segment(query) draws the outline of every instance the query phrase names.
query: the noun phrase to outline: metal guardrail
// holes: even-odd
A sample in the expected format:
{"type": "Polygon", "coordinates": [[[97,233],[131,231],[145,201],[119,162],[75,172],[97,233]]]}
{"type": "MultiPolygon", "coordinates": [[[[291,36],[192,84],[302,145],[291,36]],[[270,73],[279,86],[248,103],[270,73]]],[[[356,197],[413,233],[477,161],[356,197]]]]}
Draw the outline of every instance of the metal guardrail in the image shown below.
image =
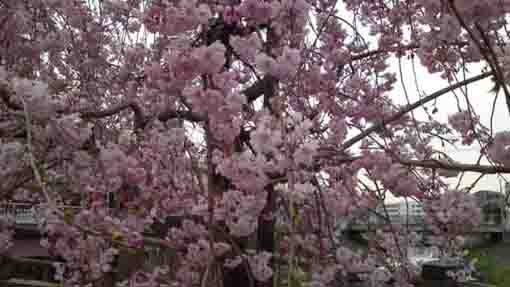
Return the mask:
{"type": "Polygon", "coordinates": [[[11,203],[4,204],[0,204],[0,217],[9,216],[13,217],[15,224],[36,224],[35,216],[35,212],[32,205],[27,204],[11,203]]]}
{"type": "MultiPolygon", "coordinates": [[[[508,218],[500,217],[495,214],[487,214],[484,218],[479,226],[483,228],[502,228],[506,226],[510,227],[510,217],[508,218]]],[[[395,225],[409,225],[410,227],[425,226],[426,224],[423,216],[409,216],[408,218],[400,216],[391,216],[390,219],[391,223],[395,225]]],[[[388,222],[386,220],[376,219],[371,218],[367,219],[355,219],[348,224],[346,224],[352,228],[354,226],[358,227],[377,226],[381,226],[388,225],[388,222]]]]}
{"type": "MultiPolygon", "coordinates": [[[[37,204],[23,203],[0,203],[0,217],[7,216],[12,216],[16,225],[33,225],[37,224],[35,211],[34,208],[37,204]]],[[[426,229],[423,218],[418,218],[414,217],[407,221],[404,219],[396,219],[392,220],[392,224],[403,225],[409,225],[409,228],[419,230],[426,229]]],[[[356,230],[366,230],[370,226],[374,227],[387,225],[387,223],[369,221],[369,223],[361,220],[355,220],[347,225],[347,229],[356,230]]],[[[506,227],[505,223],[490,222],[493,220],[491,220],[482,223],[476,230],[488,232],[506,231],[506,227]]],[[[61,205],[60,208],[80,209],[82,207],[76,206],[61,205]]]]}
{"type": "Polygon", "coordinates": [[[58,287],[62,285],[58,283],[47,282],[43,281],[31,280],[18,279],[14,279],[4,280],[0,282],[2,286],[13,287],[22,287],[27,286],[27,287],[31,286],[36,287],[58,287]]]}
{"type": "MultiPolygon", "coordinates": [[[[35,210],[36,204],[22,203],[0,203],[0,217],[10,216],[14,219],[14,223],[18,225],[33,225],[37,224],[36,215],[35,210]]],[[[80,207],[75,206],[71,206],[61,205],[60,208],[80,209],[80,207]]]]}
{"type": "MultiPolygon", "coordinates": [[[[488,222],[483,222],[477,226],[474,230],[480,232],[501,232],[508,231],[508,226],[504,222],[502,223],[487,221],[488,222]]],[[[370,223],[359,221],[355,221],[347,225],[346,229],[350,230],[359,231],[368,230],[370,226],[370,228],[378,228],[388,226],[388,222],[370,222],[370,223]]],[[[410,221],[406,223],[405,221],[398,221],[397,220],[390,222],[394,225],[408,226],[412,230],[420,231],[423,230],[428,230],[425,222],[421,220],[415,221],[410,221]]]]}

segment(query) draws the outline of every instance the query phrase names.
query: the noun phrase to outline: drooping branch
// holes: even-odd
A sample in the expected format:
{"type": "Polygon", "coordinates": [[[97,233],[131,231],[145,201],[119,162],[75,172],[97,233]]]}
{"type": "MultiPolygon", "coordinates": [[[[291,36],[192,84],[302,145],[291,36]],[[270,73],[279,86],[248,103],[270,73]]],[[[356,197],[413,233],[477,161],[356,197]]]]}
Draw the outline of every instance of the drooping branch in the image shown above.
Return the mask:
{"type": "Polygon", "coordinates": [[[112,116],[122,111],[127,109],[131,109],[134,113],[135,117],[135,122],[139,121],[143,121],[144,117],[142,109],[134,102],[130,101],[128,102],[122,103],[109,108],[104,110],[96,111],[85,111],[80,113],[80,117],[85,118],[83,119],[102,118],[112,116]]]}
{"type": "MultiPolygon", "coordinates": [[[[417,160],[404,159],[398,158],[394,158],[395,162],[408,167],[418,167],[432,169],[438,169],[454,171],[465,172],[476,172],[486,174],[510,174],[510,167],[498,165],[465,164],[457,162],[449,161],[450,162],[433,159],[417,160]]],[[[334,161],[337,164],[343,164],[350,163],[363,158],[360,156],[346,157],[342,155],[334,161]]],[[[327,158],[329,159],[333,154],[330,152],[318,155],[318,160],[327,158]]]]}
{"type": "Polygon", "coordinates": [[[452,91],[459,88],[478,81],[487,78],[494,74],[491,72],[486,72],[479,75],[470,78],[447,87],[435,92],[432,94],[419,100],[412,104],[406,106],[392,116],[386,119],[384,119],[380,122],[371,126],[359,134],[351,138],[343,143],[339,150],[344,151],[365,138],[372,133],[383,129],[386,125],[396,121],[406,114],[427,103],[434,100],[439,97],[452,91]]]}
{"type": "MultiPolygon", "coordinates": [[[[83,118],[102,118],[112,116],[126,109],[130,109],[134,112],[135,118],[135,127],[142,128],[147,124],[148,118],[143,112],[142,108],[135,102],[131,101],[119,104],[107,109],[99,111],[87,111],[79,114],[83,118]]],[[[263,95],[270,93],[273,86],[277,79],[270,75],[266,75],[241,92],[246,97],[248,104],[256,100],[263,95]]],[[[166,109],[155,117],[160,121],[166,121],[177,118],[193,122],[200,122],[204,120],[204,118],[197,114],[191,111],[179,111],[172,109],[166,109]]]]}
{"type": "Polygon", "coordinates": [[[482,42],[479,42],[475,34],[464,20],[457,8],[453,0],[448,0],[448,6],[452,13],[454,15],[461,26],[467,33],[479,51],[486,61],[494,75],[494,80],[496,84],[497,89],[502,87],[505,96],[507,107],[508,112],[510,113],[510,92],[504,82],[504,75],[501,69],[495,52],[489,40],[485,37],[484,32],[479,25],[475,21],[475,27],[477,27],[479,33],[481,38],[482,42]]]}
{"type": "MultiPolygon", "coordinates": [[[[408,45],[403,45],[382,49],[377,49],[354,55],[349,59],[352,61],[356,61],[364,59],[369,57],[374,56],[385,53],[398,52],[407,51],[416,49],[420,49],[420,45],[416,44],[410,44],[408,45]]],[[[448,45],[455,46],[461,48],[467,46],[469,42],[457,42],[453,43],[447,43],[444,45],[448,45]]]]}
{"type": "MultiPolygon", "coordinates": [[[[144,114],[142,109],[136,102],[131,101],[129,102],[123,103],[104,110],[98,111],[89,111],[81,113],[80,114],[81,117],[87,119],[98,118],[102,118],[112,116],[124,110],[129,109],[133,110],[134,116],[134,125],[135,129],[142,129],[146,126],[149,121],[149,117],[144,114]]],[[[181,111],[171,109],[167,109],[156,116],[159,121],[165,122],[169,120],[177,118],[185,120],[192,122],[198,122],[203,121],[203,118],[196,114],[190,111],[181,111]]]]}
{"type": "Polygon", "coordinates": [[[449,163],[442,161],[432,159],[426,160],[408,160],[400,159],[399,162],[403,165],[413,167],[419,167],[433,169],[439,169],[455,171],[464,172],[476,172],[486,174],[493,174],[506,173],[510,174],[510,167],[491,165],[464,164],[462,163],[449,163]]]}
{"type": "MultiPolygon", "coordinates": [[[[130,109],[134,112],[134,117],[135,127],[142,128],[148,123],[148,117],[144,113],[142,108],[135,101],[127,101],[102,110],[71,111],[65,110],[58,111],[59,114],[73,113],[78,112],[81,118],[88,119],[95,119],[113,116],[125,110],[130,109]]],[[[256,100],[263,95],[269,93],[271,88],[277,80],[273,77],[269,75],[266,75],[241,92],[241,93],[245,95],[248,103],[250,103],[256,100]]],[[[193,122],[199,122],[204,120],[201,116],[191,111],[179,111],[171,109],[166,109],[155,117],[161,121],[167,121],[171,119],[178,118],[193,122]]],[[[7,107],[14,110],[21,110],[24,108],[12,100],[13,91],[6,85],[0,85],[0,97],[7,107]]]]}

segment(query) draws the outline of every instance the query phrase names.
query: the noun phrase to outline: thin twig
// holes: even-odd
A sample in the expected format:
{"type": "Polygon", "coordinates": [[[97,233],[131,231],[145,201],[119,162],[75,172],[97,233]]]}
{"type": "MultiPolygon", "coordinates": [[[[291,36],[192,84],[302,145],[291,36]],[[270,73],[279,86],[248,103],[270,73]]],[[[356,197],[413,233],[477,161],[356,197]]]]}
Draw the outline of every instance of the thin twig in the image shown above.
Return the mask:
{"type": "Polygon", "coordinates": [[[395,121],[399,120],[402,116],[431,101],[458,88],[459,88],[486,78],[494,74],[491,72],[487,72],[481,74],[457,83],[442,89],[428,96],[423,98],[412,104],[406,106],[392,116],[387,119],[383,120],[377,124],[375,124],[359,134],[344,142],[340,149],[342,151],[344,151],[358,142],[362,140],[370,134],[384,128],[384,126],[395,121]]]}
{"type": "Polygon", "coordinates": [[[34,155],[33,147],[32,143],[31,118],[26,102],[23,98],[22,100],[25,117],[25,123],[27,138],[27,147],[30,164],[34,174],[34,176],[48,204],[52,207],[56,206],[55,205],[49,194],[43,181],[40,173],[38,169],[34,155]]]}

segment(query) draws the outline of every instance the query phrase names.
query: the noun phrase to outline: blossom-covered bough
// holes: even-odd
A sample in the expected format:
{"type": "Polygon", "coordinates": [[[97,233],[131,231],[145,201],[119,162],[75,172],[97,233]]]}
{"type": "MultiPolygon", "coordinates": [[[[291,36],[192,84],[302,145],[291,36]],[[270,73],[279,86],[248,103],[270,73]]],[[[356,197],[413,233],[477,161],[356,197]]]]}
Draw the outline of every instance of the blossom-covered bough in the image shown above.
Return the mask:
{"type": "MultiPolygon", "coordinates": [[[[468,171],[490,174],[510,172],[509,133],[496,133],[482,125],[466,91],[471,84],[491,78],[498,94],[504,95],[510,108],[510,94],[506,85],[508,74],[507,23],[510,0],[407,0],[403,1],[323,0],[97,0],[0,0],[0,198],[4,201],[32,202],[37,210],[43,245],[63,261],[57,276],[67,286],[112,286],[117,283],[131,286],[249,286],[294,285],[306,282],[314,286],[338,286],[337,274],[365,271],[367,286],[377,286],[388,277],[378,266],[387,266],[399,286],[412,286],[417,275],[405,252],[419,238],[404,226],[392,225],[387,214],[376,208],[390,195],[423,202],[428,222],[445,257],[459,255],[459,238],[480,222],[480,210],[466,191],[451,190],[444,178],[468,171]],[[432,74],[438,74],[452,84],[406,105],[395,104],[395,86],[404,80],[390,66],[390,59],[416,59],[432,74]],[[370,238],[368,254],[358,254],[333,238],[336,219],[351,219],[367,210],[386,220],[388,227],[370,238]],[[178,253],[170,265],[144,266],[137,264],[119,277],[120,254],[143,249],[150,246],[178,253]],[[461,164],[438,156],[437,139],[454,145],[453,132],[466,145],[476,144],[490,164],[461,164]],[[419,108],[432,107],[440,97],[449,97],[458,92],[464,104],[450,111],[448,123],[438,121],[432,112],[425,121],[414,115],[419,108]],[[483,64],[483,72],[458,79],[469,64],[483,64]],[[60,206],[64,204],[81,207],[76,213],[60,206]],[[166,224],[168,217],[178,218],[171,228],[166,224]]],[[[9,255],[14,227],[8,220],[0,222],[0,253],[9,255]]]]}

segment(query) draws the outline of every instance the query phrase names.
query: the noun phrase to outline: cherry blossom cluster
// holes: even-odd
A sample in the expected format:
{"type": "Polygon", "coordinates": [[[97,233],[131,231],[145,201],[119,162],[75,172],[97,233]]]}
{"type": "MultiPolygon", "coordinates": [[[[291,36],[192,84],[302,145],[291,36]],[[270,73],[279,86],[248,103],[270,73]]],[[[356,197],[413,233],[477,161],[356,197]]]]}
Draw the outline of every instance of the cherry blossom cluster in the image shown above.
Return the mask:
{"type": "Polygon", "coordinates": [[[510,132],[506,131],[504,132],[500,132],[495,135],[493,142],[489,148],[488,153],[489,158],[495,162],[506,166],[510,165],[510,154],[509,150],[510,144],[510,132]]]}
{"type": "Polygon", "coordinates": [[[154,4],[150,6],[143,18],[144,25],[151,33],[159,32],[168,35],[174,35],[191,29],[201,24],[206,24],[211,14],[210,7],[204,4],[196,5],[198,4],[196,0],[192,0],[190,1],[173,1],[180,3],[163,4],[154,4]]]}
{"type": "Polygon", "coordinates": [[[12,229],[13,223],[13,218],[9,217],[6,215],[2,215],[0,218],[0,254],[4,254],[13,246],[12,237],[14,233],[12,229]]]}
{"type": "Polygon", "coordinates": [[[300,62],[300,58],[299,51],[295,49],[289,48],[284,48],[282,55],[275,59],[264,54],[258,54],[255,60],[256,64],[259,69],[265,73],[281,79],[284,79],[288,77],[292,77],[298,69],[300,62]]]}
{"type": "Polygon", "coordinates": [[[430,225],[435,236],[435,245],[440,248],[442,252],[442,256],[446,258],[458,256],[462,249],[463,240],[462,236],[473,227],[480,225],[482,218],[482,213],[475,197],[463,191],[446,191],[437,198],[428,200],[424,207],[426,213],[425,222],[430,225]]]}
{"type": "Polygon", "coordinates": [[[422,192],[414,175],[405,167],[397,163],[394,163],[390,155],[380,152],[368,153],[362,159],[358,160],[355,164],[360,167],[365,168],[369,173],[370,177],[382,183],[384,187],[391,191],[392,194],[399,197],[415,196],[420,197],[422,192]]]}
{"type": "Polygon", "coordinates": [[[219,217],[224,220],[229,228],[230,233],[237,237],[242,237],[250,235],[257,229],[258,219],[266,203],[266,199],[262,193],[254,195],[244,195],[238,191],[231,190],[225,193],[222,198],[223,202],[221,205],[224,210],[223,212],[219,211],[220,213],[224,213],[224,218],[219,217]]]}
{"type": "Polygon", "coordinates": [[[461,191],[449,191],[442,194],[441,197],[434,200],[430,200],[426,206],[426,210],[430,220],[434,220],[439,221],[440,225],[452,230],[449,232],[454,232],[457,230],[461,232],[470,226],[476,226],[481,219],[481,211],[477,203],[475,198],[471,195],[461,191]],[[458,222],[463,222],[463,224],[458,224],[458,222]]]}
{"type": "Polygon", "coordinates": [[[468,145],[472,144],[476,137],[476,128],[479,123],[479,117],[473,114],[469,111],[463,111],[450,115],[448,119],[451,126],[462,135],[462,144],[468,145]]]}
{"type": "MultiPolygon", "coordinates": [[[[478,170],[504,170],[510,166],[509,132],[496,133],[492,139],[473,107],[450,114],[445,124],[428,111],[432,98],[425,94],[416,105],[398,105],[394,98],[398,75],[390,66],[392,58],[419,60],[429,73],[438,73],[453,84],[470,63],[486,65],[490,74],[457,86],[463,86],[491,76],[501,86],[508,75],[504,19],[510,12],[510,1],[364,1],[266,0],[216,1],[202,0],[156,1],[126,0],[84,1],[35,0],[31,1],[5,0],[0,3],[0,108],[0,175],[0,200],[31,200],[38,208],[39,227],[44,233],[41,244],[66,262],[58,266],[58,278],[67,286],[86,286],[110,276],[118,266],[117,257],[126,250],[143,250],[149,243],[178,254],[170,266],[154,266],[129,272],[123,286],[210,286],[224,276],[250,278],[269,284],[277,275],[275,261],[282,260],[295,270],[307,269],[312,286],[334,286],[339,275],[361,271],[369,273],[363,280],[377,287],[389,278],[388,272],[376,267],[381,264],[388,267],[399,286],[408,286],[416,274],[406,255],[407,248],[418,242],[416,235],[403,228],[389,223],[369,241],[375,246],[366,255],[358,254],[331,237],[339,220],[357,220],[373,211],[391,195],[426,203],[427,220],[445,254],[456,255],[463,235],[480,222],[480,209],[468,193],[449,191],[444,179],[461,168],[455,161],[434,161],[436,138],[445,142],[453,129],[461,135],[463,145],[487,144],[487,155],[496,167],[477,166],[478,170]],[[180,218],[178,225],[155,232],[157,224],[166,226],[169,217],[180,218]],[[429,118],[425,122],[414,116],[416,108],[422,108],[429,118]],[[79,206],[78,211],[60,207],[60,203],[79,206]],[[283,234],[275,243],[276,221],[283,234]],[[354,25],[348,18],[355,15],[354,25]]],[[[11,246],[11,226],[0,221],[0,254],[11,246]]],[[[447,97],[449,90],[434,98],[447,97]]],[[[250,285],[243,281],[234,286],[250,285]]]]}

